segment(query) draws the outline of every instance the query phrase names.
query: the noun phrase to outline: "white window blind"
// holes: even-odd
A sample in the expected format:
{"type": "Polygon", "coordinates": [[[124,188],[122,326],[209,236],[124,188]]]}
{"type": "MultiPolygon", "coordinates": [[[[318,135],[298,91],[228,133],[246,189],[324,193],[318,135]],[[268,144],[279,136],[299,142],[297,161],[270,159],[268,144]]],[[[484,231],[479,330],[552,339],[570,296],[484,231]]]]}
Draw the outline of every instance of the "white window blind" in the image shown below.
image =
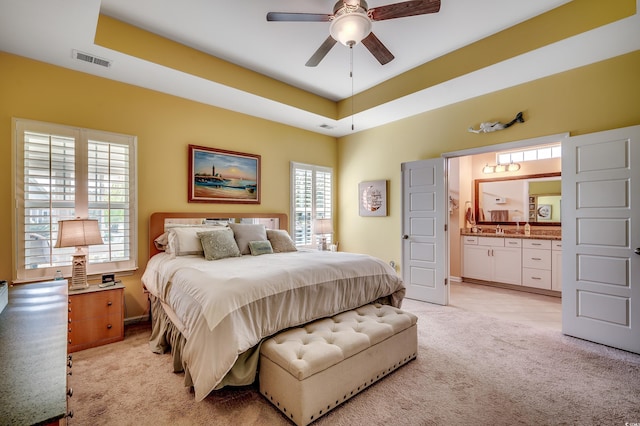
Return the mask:
{"type": "Polygon", "coordinates": [[[88,247],[88,274],[95,274],[135,269],[137,265],[135,186],[135,137],[25,120],[14,120],[16,164],[15,173],[16,223],[14,228],[16,232],[15,240],[16,260],[14,281],[28,281],[51,278],[58,268],[67,276],[71,276],[71,258],[74,248],[54,248],[57,237],[59,220],[86,217],[98,220],[104,245],[88,247]]]}
{"type": "Polygon", "coordinates": [[[332,234],[316,235],[314,231],[314,219],[333,219],[332,198],[332,170],[331,168],[291,162],[291,222],[292,238],[297,246],[313,247],[317,245],[316,239],[323,236],[327,238],[328,243],[332,243],[332,234]]]}

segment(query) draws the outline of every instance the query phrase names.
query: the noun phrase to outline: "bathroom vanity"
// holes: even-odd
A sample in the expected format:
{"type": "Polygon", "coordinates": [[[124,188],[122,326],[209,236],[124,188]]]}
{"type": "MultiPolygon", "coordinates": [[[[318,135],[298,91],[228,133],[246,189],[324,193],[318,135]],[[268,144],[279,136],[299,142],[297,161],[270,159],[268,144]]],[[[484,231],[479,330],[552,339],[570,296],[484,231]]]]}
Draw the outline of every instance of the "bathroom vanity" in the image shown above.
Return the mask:
{"type": "Polygon", "coordinates": [[[562,288],[561,277],[561,249],[562,245],[560,231],[544,234],[534,234],[527,236],[520,234],[473,233],[465,230],[461,232],[462,246],[462,261],[463,279],[470,282],[477,281],[501,286],[559,296],[562,288]]]}

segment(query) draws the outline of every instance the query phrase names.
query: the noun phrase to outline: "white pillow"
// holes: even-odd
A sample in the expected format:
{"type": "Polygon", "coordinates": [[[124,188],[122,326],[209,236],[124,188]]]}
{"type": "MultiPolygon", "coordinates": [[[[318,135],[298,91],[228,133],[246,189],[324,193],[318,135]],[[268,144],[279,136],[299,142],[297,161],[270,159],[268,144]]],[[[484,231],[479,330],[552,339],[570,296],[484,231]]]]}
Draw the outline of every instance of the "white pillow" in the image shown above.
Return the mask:
{"type": "Polygon", "coordinates": [[[173,255],[173,256],[196,255],[204,256],[204,253],[201,241],[197,234],[200,232],[222,230],[228,229],[227,227],[218,225],[214,226],[198,226],[178,227],[170,228],[168,231],[168,244],[165,252],[173,255]]]}
{"type": "Polygon", "coordinates": [[[235,240],[242,255],[251,254],[249,244],[252,241],[263,241],[267,240],[266,227],[262,224],[240,224],[230,223],[229,226],[233,231],[235,240]]]}

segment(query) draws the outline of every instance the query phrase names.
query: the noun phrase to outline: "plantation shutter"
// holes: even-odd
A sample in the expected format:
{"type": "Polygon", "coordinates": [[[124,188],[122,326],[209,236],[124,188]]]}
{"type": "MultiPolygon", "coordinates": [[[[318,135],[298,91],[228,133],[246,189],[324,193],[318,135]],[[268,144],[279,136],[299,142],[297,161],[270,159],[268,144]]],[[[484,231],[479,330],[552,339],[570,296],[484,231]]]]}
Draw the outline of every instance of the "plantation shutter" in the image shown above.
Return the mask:
{"type": "MultiPolygon", "coordinates": [[[[297,247],[312,247],[317,245],[316,239],[317,235],[314,234],[314,219],[332,219],[332,170],[329,168],[297,163],[291,163],[292,188],[291,201],[292,206],[291,221],[292,237],[297,247]]],[[[328,241],[331,242],[331,235],[327,233],[328,241]]]]}
{"type": "Polygon", "coordinates": [[[62,270],[65,276],[71,275],[71,256],[76,248],[54,248],[57,237],[59,220],[86,217],[98,220],[104,245],[88,247],[88,274],[134,270],[137,264],[135,186],[135,137],[24,120],[14,120],[16,157],[15,182],[15,194],[17,210],[15,232],[16,251],[14,281],[18,282],[50,279],[58,268],[62,270]]]}

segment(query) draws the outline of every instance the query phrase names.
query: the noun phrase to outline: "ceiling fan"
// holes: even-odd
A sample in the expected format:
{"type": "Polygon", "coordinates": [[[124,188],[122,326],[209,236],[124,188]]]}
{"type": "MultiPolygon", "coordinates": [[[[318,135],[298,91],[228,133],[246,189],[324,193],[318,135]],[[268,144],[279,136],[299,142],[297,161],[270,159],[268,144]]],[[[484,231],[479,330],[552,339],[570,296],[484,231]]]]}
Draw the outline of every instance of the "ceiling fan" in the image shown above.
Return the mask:
{"type": "Polygon", "coordinates": [[[338,41],[346,46],[351,47],[361,42],[383,66],[394,59],[393,55],[375,35],[371,30],[373,21],[379,21],[425,14],[437,13],[440,8],[440,0],[408,1],[376,7],[369,9],[365,0],[341,0],[334,5],[333,14],[301,13],[271,12],[267,13],[267,21],[324,22],[330,22],[330,35],[310,58],[305,65],[309,67],[316,67],[338,41]]]}

